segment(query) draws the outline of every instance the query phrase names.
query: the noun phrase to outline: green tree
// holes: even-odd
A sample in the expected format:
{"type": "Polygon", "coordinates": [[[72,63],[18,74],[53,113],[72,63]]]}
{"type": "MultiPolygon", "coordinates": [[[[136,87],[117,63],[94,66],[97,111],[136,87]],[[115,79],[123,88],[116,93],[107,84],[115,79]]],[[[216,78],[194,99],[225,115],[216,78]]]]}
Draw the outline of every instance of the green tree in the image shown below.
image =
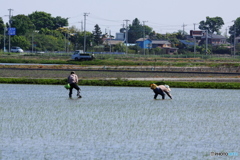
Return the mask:
{"type": "Polygon", "coordinates": [[[186,31],[183,35],[183,31],[182,30],[178,30],[178,32],[174,33],[177,39],[182,40],[186,39],[184,35],[187,35],[186,31]]]}
{"type": "Polygon", "coordinates": [[[31,20],[34,25],[36,26],[36,30],[39,30],[43,28],[48,28],[50,30],[54,30],[60,27],[67,26],[68,26],[68,18],[62,18],[59,16],[55,17],[57,18],[51,16],[51,14],[44,12],[40,12],[37,11],[33,12],[34,13],[28,15],[28,16],[31,20]]]}
{"type": "Polygon", "coordinates": [[[240,36],[240,17],[238,17],[235,21],[233,25],[229,28],[229,33],[231,36],[229,38],[229,43],[230,41],[233,45],[234,39],[234,33],[235,35],[236,37],[240,36]],[[235,34],[235,30],[236,30],[236,34],[235,34]]]}
{"type": "MultiPolygon", "coordinates": [[[[146,25],[143,26],[137,18],[135,18],[132,23],[133,24],[129,25],[128,36],[128,42],[131,43],[135,43],[137,39],[141,38],[146,38],[147,34],[149,36],[151,34],[152,30],[152,28],[146,25]],[[145,34],[145,37],[144,36],[145,34]]],[[[123,32],[123,29],[122,30],[123,32]]]]}
{"type": "Polygon", "coordinates": [[[4,30],[5,26],[3,21],[1,16],[0,18],[0,49],[4,48],[4,30]]]}
{"type": "Polygon", "coordinates": [[[63,18],[59,16],[55,17],[57,18],[53,18],[53,23],[54,27],[51,29],[55,29],[54,30],[60,27],[67,26],[68,26],[68,18],[63,18]]]}
{"type": "Polygon", "coordinates": [[[128,36],[128,42],[131,43],[135,43],[137,39],[142,38],[143,38],[143,27],[140,23],[140,22],[136,17],[132,22],[132,23],[133,24],[129,25],[128,36]]]}
{"type": "Polygon", "coordinates": [[[64,39],[57,38],[51,35],[40,34],[36,34],[34,37],[34,41],[36,46],[36,50],[41,51],[60,51],[65,49],[65,43],[64,39]]]}
{"type": "Polygon", "coordinates": [[[0,34],[4,34],[4,27],[5,27],[4,23],[2,19],[2,17],[0,17],[0,34]]]}
{"type": "Polygon", "coordinates": [[[146,25],[142,27],[144,27],[143,31],[144,29],[145,33],[145,37],[147,34],[149,36],[153,31],[154,30],[150,27],[146,25]]]}
{"type": "Polygon", "coordinates": [[[30,43],[26,38],[25,36],[18,36],[16,35],[12,37],[11,40],[11,46],[19,46],[23,49],[26,50],[24,49],[28,49],[28,48],[31,44],[30,43]]]}
{"type": "Polygon", "coordinates": [[[19,35],[24,35],[29,31],[33,31],[35,28],[34,24],[33,24],[28,16],[22,15],[16,15],[18,16],[13,16],[12,18],[12,22],[11,27],[17,28],[16,29],[16,34],[19,35]]]}
{"type": "Polygon", "coordinates": [[[35,11],[36,12],[32,12],[34,13],[28,15],[28,16],[31,20],[35,26],[37,31],[38,30],[39,30],[43,28],[53,29],[54,28],[53,17],[52,19],[51,14],[48,13],[35,11]]]}
{"type": "MultiPolygon", "coordinates": [[[[88,47],[89,49],[92,45],[93,34],[91,32],[87,32],[86,30],[86,50],[88,50],[88,47]]],[[[80,32],[77,37],[77,41],[79,48],[81,46],[83,50],[84,42],[84,32],[80,32]]]]}
{"type": "Polygon", "coordinates": [[[206,19],[206,21],[202,21],[198,24],[201,24],[199,25],[199,29],[204,30],[208,30],[208,32],[213,34],[214,33],[216,32],[216,34],[220,34],[220,30],[221,28],[224,24],[224,22],[222,18],[220,17],[215,17],[211,18],[207,16],[206,19]]]}
{"type": "Polygon", "coordinates": [[[98,45],[102,44],[102,33],[100,28],[97,23],[94,27],[95,27],[94,31],[93,32],[93,38],[94,42],[98,45]]]}
{"type": "Polygon", "coordinates": [[[123,43],[119,43],[115,45],[113,51],[118,52],[124,52],[126,47],[125,46],[123,43]]]}

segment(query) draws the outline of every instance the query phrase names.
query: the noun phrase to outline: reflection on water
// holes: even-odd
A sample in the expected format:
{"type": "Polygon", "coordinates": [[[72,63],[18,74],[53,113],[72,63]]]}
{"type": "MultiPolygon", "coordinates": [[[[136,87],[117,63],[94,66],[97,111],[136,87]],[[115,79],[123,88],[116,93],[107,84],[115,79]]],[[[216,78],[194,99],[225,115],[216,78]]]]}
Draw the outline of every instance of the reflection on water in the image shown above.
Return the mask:
{"type": "Polygon", "coordinates": [[[32,159],[36,160],[49,159],[67,160],[72,159],[169,159],[211,159],[210,152],[238,152],[240,148],[239,144],[240,134],[239,124],[240,120],[239,98],[239,90],[190,89],[186,89],[172,88],[173,100],[153,100],[154,93],[148,88],[130,87],[111,87],[81,86],[83,99],[77,99],[76,94],[74,99],[68,99],[68,91],[61,86],[47,85],[18,85],[0,84],[0,106],[1,128],[0,159],[32,159]]]}

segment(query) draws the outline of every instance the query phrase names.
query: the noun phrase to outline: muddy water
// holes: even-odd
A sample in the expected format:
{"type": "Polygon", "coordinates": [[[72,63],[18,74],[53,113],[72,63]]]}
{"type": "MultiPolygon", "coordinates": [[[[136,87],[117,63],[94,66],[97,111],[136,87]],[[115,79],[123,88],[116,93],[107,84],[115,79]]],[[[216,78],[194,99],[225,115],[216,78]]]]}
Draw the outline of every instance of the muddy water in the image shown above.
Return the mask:
{"type": "MultiPolygon", "coordinates": [[[[50,160],[55,159],[61,160],[90,159],[172,159],[212,159],[209,152],[239,152],[240,148],[240,128],[239,130],[240,115],[239,102],[240,104],[239,90],[190,89],[172,88],[173,99],[161,100],[159,96],[157,100],[153,100],[153,93],[149,88],[129,87],[111,87],[81,86],[83,99],[76,99],[76,91],[73,99],[68,99],[68,91],[61,86],[47,85],[24,85],[0,84],[0,115],[1,119],[0,142],[0,159],[22,159],[27,160],[32,159],[39,160],[46,159],[50,160]]],[[[230,158],[240,158],[235,156],[230,158]]]]}

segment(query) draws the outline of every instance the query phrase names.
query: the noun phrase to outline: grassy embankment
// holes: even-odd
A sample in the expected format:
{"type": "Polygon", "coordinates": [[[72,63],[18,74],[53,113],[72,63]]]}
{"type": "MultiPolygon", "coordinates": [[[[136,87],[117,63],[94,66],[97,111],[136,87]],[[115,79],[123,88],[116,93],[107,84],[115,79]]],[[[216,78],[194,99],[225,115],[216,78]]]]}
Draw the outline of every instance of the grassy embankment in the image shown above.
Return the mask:
{"type": "MultiPolygon", "coordinates": [[[[159,81],[141,81],[131,80],[118,79],[114,80],[80,80],[79,85],[101,86],[118,86],[139,87],[149,87],[150,83],[155,83],[159,85],[161,84],[165,84],[169,85],[174,88],[202,88],[223,89],[240,89],[240,83],[228,83],[218,82],[220,83],[214,82],[179,82],[159,81]]],[[[42,84],[61,85],[65,85],[66,83],[66,79],[36,79],[16,78],[0,78],[0,83],[15,84],[42,84]]]]}
{"type": "MultiPolygon", "coordinates": [[[[195,66],[202,67],[239,67],[240,65],[240,59],[232,58],[225,59],[225,58],[170,58],[166,58],[154,56],[150,56],[142,57],[144,56],[126,55],[116,55],[112,56],[106,55],[99,55],[96,60],[90,61],[73,61],[68,58],[70,57],[64,56],[61,57],[57,56],[14,56],[16,55],[2,56],[1,54],[0,63],[27,63],[50,64],[72,64],[84,66],[93,65],[99,65],[122,66],[165,66],[190,67],[195,66]]],[[[162,81],[158,82],[154,81],[136,81],[120,79],[115,80],[82,80],[78,85],[87,85],[110,86],[131,86],[148,87],[150,83],[163,84],[167,84],[172,87],[183,88],[201,88],[236,89],[240,89],[240,83],[234,83],[200,82],[168,82],[162,81]]],[[[0,83],[25,84],[51,84],[62,85],[66,84],[66,80],[62,79],[38,79],[16,78],[0,78],[0,83]]],[[[6,67],[5,65],[1,67],[6,67]]]]}

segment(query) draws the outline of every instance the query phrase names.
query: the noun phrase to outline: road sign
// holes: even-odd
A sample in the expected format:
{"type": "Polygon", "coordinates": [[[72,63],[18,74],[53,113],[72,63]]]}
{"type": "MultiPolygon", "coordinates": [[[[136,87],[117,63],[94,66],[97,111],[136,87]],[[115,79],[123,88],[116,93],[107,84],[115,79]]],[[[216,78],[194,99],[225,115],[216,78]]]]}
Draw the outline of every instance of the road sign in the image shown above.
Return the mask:
{"type": "Polygon", "coordinates": [[[16,35],[16,28],[8,28],[8,35],[16,35]]]}

